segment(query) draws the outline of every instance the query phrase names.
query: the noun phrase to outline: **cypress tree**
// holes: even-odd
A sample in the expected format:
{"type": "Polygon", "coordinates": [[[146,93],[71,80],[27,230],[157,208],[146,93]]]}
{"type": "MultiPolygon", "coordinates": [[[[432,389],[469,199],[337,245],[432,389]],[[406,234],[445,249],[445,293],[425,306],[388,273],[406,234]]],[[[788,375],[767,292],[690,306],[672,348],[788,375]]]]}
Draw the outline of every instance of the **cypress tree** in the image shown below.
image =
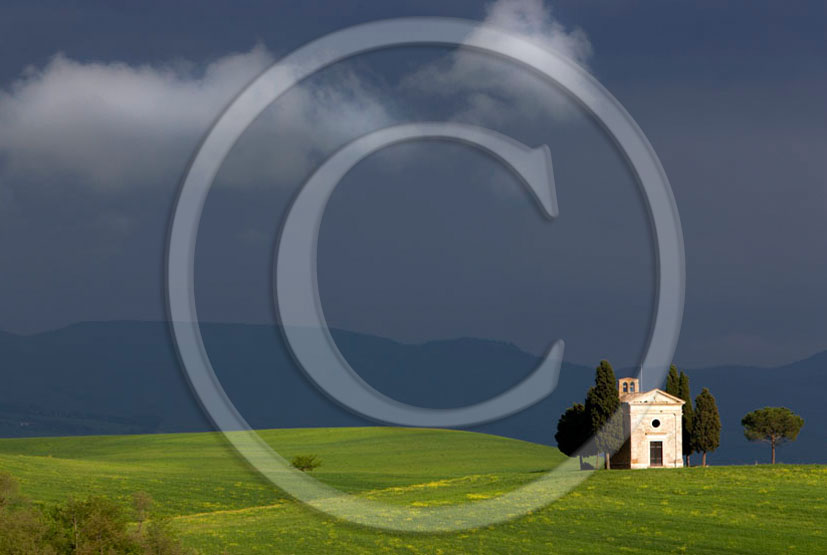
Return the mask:
{"type": "Polygon", "coordinates": [[[682,370],[679,377],[678,397],[685,401],[685,403],[682,408],[682,444],[683,454],[686,458],[687,466],[691,466],[690,461],[690,457],[694,450],[692,438],[694,414],[690,389],[689,378],[682,370]]]}
{"type": "Polygon", "coordinates": [[[720,432],[721,426],[719,414],[715,399],[711,394],[707,388],[703,388],[702,393],[695,398],[695,407],[692,438],[692,446],[695,451],[702,453],[702,466],[706,466],[706,457],[707,453],[715,451],[720,443],[720,432]]]}
{"type": "Polygon", "coordinates": [[[607,360],[602,360],[596,369],[595,385],[589,389],[586,399],[585,409],[591,424],[591,432],[595,437],[598,452],[605,453],[605,468],[611,468],[610,458],[612,453],[620,449],[623,441],[622,419],[619,411],[620,403],[617,382],[612,366],[607,360]]]}
{"type": "Polygon", "coordinates": [[[679,379],[678,370],[674,364],[672,364],[669,369],[667,377],[666,386],[665,392],[669,394],[680,398],[679,379]]]}

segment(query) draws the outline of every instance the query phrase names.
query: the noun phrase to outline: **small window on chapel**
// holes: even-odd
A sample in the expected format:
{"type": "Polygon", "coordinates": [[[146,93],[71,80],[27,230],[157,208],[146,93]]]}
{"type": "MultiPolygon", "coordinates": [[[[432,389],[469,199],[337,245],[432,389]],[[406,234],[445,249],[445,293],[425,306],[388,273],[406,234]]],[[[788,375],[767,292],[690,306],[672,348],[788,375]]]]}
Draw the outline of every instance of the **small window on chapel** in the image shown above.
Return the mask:
{"type": "Polygon", "coordinates": [[[630,392],[633,393],[635,392],[635,385],[633,382],[629,384],[630,388],[630,392]]]}
{"type": "Polygon", "coordinates": [[[623,387],[622,388],[624,393],[628,393],[628,388],[629,390],[628,383],[623,383],[623,387]]]}

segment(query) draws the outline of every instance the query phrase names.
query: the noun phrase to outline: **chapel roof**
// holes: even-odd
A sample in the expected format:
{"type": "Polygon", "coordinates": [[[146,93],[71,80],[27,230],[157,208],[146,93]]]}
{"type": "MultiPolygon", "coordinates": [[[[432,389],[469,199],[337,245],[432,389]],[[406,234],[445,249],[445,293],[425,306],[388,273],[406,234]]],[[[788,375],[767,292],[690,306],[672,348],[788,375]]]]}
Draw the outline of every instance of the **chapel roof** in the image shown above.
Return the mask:
{"type": "Polygon", "coordinates": [[[655,389],[645,392],[630,393],[620,394],[620,402],[637,405],[644,404],[664,404],[673,405],[677,404],[681,405],[686,404],[684,400],[669,394],[659,389],[655,389]]]}

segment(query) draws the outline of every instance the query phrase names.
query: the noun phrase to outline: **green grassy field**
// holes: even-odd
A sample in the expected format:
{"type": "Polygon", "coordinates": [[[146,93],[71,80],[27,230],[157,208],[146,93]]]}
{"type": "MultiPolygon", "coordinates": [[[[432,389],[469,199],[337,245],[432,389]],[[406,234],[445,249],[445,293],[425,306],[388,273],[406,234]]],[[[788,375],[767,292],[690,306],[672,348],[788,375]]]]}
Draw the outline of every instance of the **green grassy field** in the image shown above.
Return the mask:
{"type": "MultiPolygon", "coordinates": [[[[0,468],[18,478],[23,493],[38,503],[60,502],[70,495],[101,494],[127,501],[133,491],[145,490],[155,498],[159,513],[172,517],[185,542],[207,553],[297,553],[389,551],[415,553],[661,552],[827,553],[827,466],[757,466],[597,472],[561,500],[524,518],[478,530],[438,534],[412,534],[383,532],[338,521],[308,509],[278,491],[246,466],[218,434],[172,434],[168,435],[19,439],[0,440],[0,468]]],[[[501,494],[531,480],[564,459],[555,448],[468,432],[380,428],[269,430],[260,433],[281,455],[319,454],[324,464],[312,474],[326,483],[359,496],[394,503],[426,505],[465,503],[501,494]]]]}

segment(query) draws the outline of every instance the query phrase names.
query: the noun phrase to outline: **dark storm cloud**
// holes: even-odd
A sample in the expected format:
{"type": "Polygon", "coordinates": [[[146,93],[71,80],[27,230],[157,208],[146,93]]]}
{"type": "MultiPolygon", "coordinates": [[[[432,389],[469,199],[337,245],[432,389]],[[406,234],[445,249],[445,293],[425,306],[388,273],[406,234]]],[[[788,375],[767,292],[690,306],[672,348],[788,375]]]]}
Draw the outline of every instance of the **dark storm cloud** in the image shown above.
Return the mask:
{"type": "MultiPolygon", "coordinates": [[[[572,50],[626,106],[653,142],[669,174],[681,213],[687,248],[687,307],[678,360],[689,365],[729,362],[773,364],[826,348],[827,316],[827,227],[824,48],[816,4],[785,8],[754,4],[751,10],[684,4],[621,9],[601,3],[560,3],[551,19],[537,2],[500,2],[486,13],[477,4],[428,5],[361,5],[348,16],[335,6],[310,12],[233,13],[233,25],[209,26],[229,10],[205,6],[206,19],[192,20],[181,6],[137,15],[109,8],[96,11],[103,24],[70,34],[51,13],[20,5],[6,12],[39,23],[32,38],[7,28],[3,39],[21,46],[0,52],[0,74],[5,76],[0,106],[0,248],[4,262],[0,316],[2,329],[33,331],[91,319],[163,318],[161,268],[167,220],[179,177],[201,133],[236,89],[276,56],[321,33],[359,21],[414,12],[482,18],[508,14],[521,28],[572,50]]],[[[272,319],[269,279],[275,235],[296,185],[330,152],[355,134],[409,118],[457,118],[496,128],[528,144],[548,143],[553,151],[562,218],[549,226],[539,218],[512,175],[466,148],[413,145],[380,153],[355,169],[331,204],[320,244],[321,287],[328,316],[336,325],[412,340],[467,335],[505,339],[537,351],[557,336],[568,339],[572,359],[587,362],[605,355],[631,365],[643,346],[653,292],[651,246],[642,201],[622,161],[593,124],[554,90],[513,73],[507,79],[480,55],[402,52],[345,65],[281,99],[242,139],[225,166],[208,205],[199,246],[199,300],[209,320],[266,321],[272,319]]]]}

